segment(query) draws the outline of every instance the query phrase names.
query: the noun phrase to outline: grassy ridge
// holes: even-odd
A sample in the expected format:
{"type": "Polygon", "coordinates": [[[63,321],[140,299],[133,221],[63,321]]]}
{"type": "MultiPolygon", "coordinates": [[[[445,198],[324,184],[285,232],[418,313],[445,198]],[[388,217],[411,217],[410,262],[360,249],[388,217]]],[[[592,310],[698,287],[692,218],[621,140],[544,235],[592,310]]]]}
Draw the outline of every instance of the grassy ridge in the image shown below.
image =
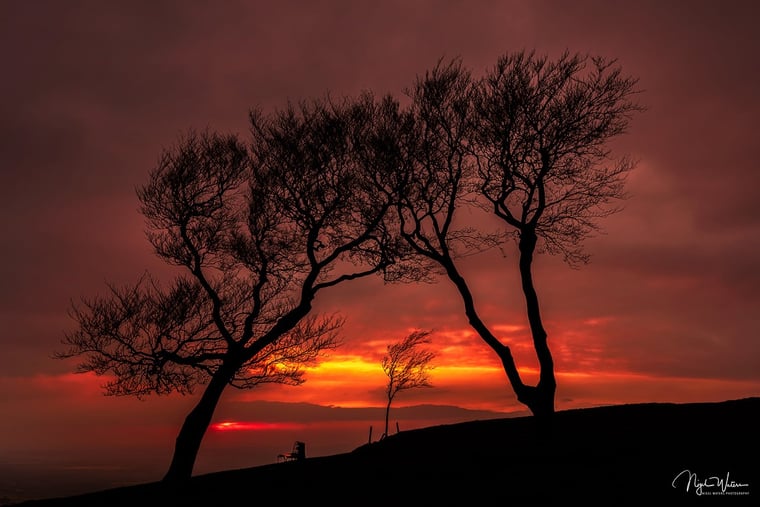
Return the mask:
{"type": "Polygon", "coordinates": [[[674,404],[632,404],[558,412],[548,425],[529,417],[483,420],[405,431],[375,443],[364,445],[348,453],[197,476],[184,484],[172,488],[157,482],[72,497],[25,502],[16,505],[27,507],[98,506],[148,506],[329,505],[363,506],[450,505],[558,505],[577,500],[583,505],[701,504],[712,505],[760,505],[760,397],[714,403],[674,404]],[[731,481],[749,486],[703,487],[701,496],[696,495],[696,483],[727,477],[731,481]]]}

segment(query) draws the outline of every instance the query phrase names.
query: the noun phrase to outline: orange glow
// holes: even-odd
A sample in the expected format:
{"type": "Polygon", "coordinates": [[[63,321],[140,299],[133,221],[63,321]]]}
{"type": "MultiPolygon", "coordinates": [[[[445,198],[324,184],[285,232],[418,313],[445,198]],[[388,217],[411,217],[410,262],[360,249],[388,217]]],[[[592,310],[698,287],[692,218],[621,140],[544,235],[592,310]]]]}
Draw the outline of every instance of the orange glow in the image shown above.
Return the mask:
{"type": "Polygon", "coordinates": [[[373,376],[382,375],[382,371],[380,361],[373,362],[363,357],[355,355],[340,355],[338,356],[333,356],[328,360],[322,361],[317,365],[306,369],[311,373],[327,376],[347,374],[358,376],[373,376]]]}
{"type": "MultiPolygon", "coordinates": [[[[749,380],[681,377],[636,372],[612,361],[605,363],[601,361],[573,361],[586,368],[557,369],[558,389],[557,410],[587,406],[651,401],[674,402],[689,402],[725,399],[754,395],[760,385],[757,381],[749,380]]],[[[516,401],[503,368],[484,347],[460,348],[455,355],[439,349],[440,353],[433,361],[434,368],[431,373],[432,388],[403,392],[393,404],[397,407],[419,404],[450,404],[469,409],[505,412],[524,410],[523,406],[516,401]],[[477,365],[478,356],[485,357],[477,365]]],[[[238,395],[238,400],[257,400],[303,402],[342,408],[381,407],[386,401],[385,388],[388,383],[377,358],[356,354],[331,356],[328,360],[307,369],[307,382],[296,388],[285,386],[267,386],[266,391],[259,390],[238,395]]],[[[533,385],[538,381],[538,368],[526,365],[518,368],[524,382],[533,385]]],[[[560,361],[569,352],[559,343],[555,354],[560,361]]],[[[442,343],[444,350],[449,343],[442,343]]],[[[603,356],[603,351],[594,353],[603,356]]]]}
{"type": "Polygon", "coordinates": [[[259,431],[282,430],[300,429],[305,426],[301,424],[280,422],[263,422],[241,421],[226,421],[224,422],[216,423],[211,425],[210,428],[215,431],[259,431]]]}

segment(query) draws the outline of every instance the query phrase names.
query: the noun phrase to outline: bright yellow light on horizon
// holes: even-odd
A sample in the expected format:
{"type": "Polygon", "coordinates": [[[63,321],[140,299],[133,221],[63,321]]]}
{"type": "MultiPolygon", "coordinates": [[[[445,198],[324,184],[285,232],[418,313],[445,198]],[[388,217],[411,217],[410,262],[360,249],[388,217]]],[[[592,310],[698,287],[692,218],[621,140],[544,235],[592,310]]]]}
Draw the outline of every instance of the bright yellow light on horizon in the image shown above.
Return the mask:
{"type": "MultiPolygon", "coordinates": [[[[372,388],[382,387],[386,379],[379,361],[373,361],[358,355],[340,355],[306,368],[309,375],[308,384],[326,386],[347,385],[352,389],[372,388]]],[[[447,384],[494,383],[498,384],[506,381],[504,369],[499,365],[477,365],[437,364],[433,361],[431,375],[434,384],[441,385],[447,384]]],[[[554,371],[557,377],[581,381],[591,378],[624,378],[649,377],[626,372],[611,372],[554,371]]],[[[526,382],[530,382],[540,374],[537,367],[517,367],[526,382]]]]}
{"type": "Polygon", "coordinates": [[[317,375],[339,375],[343,374],[360,375],[370,375],[383,374],[380,361],[371,362],[360,356],[350,355],[344,355],[342,356],[334,356],[330,359],[321,362],[315,366],[305,368],[308,372],[317,375]]]}
{"type": "MultiPolygon", "coordinates": [[[[310,381],[324,381],[339,380],[344,382],[353,381],[360,383],[364,380],[374,380],[384,376],[380,361],[370,361],[361,356],[353,355],[344,355],[340,356],[334,356],[313,366],[305,368],[310,377],[310,381]]],[[[476,379],[484,377],[503,376],[505,370],[499,365],[464,365],[436,364],[434,360],[431,364],[433,368],[430,376],[441,379],[476,379]]],[[[538,374],[537,369],[529,367],[519,367],[520,373],[529,375],[538,374]]]]}

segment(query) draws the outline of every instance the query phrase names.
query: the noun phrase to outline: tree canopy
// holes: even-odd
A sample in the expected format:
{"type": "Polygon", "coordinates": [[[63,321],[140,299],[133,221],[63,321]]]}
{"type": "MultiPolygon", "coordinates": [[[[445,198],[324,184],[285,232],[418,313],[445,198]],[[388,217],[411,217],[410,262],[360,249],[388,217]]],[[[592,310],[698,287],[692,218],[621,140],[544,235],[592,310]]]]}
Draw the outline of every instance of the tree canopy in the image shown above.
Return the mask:
{"type": "Polygon", "coordinates": [[[205,385],[203,394],[181,429],[166,480],[189,477],[201,442],[225,386],[248,388],[267,382],[298,384],[303,381],[302,366],[337,345],[341,316],[311,314],[313,301],[322,290],[373,274],[395,281],[411,273],[403,267],[404,248],[389,231],[391,200],[375,191],[362,164],[368,159],[363,139],[376,109],[392,103],[367,94],[340,102],[324,99],[292,105],[267,115],[255,111],[250,114],[251,140],[247,147],[234,135],[191,131],[163,153],[149,180],[137,193],[147,225],[147,236],[157,256],[182,272],[166,287],[147,274],[131,287],[112,287],[104,297],[85,299],[71,310],[78,327],[63,339],[68,348],[59,357],[84,356],[77,369],[110,376],[105,391],[115,395],[190,393],[196,385],[205,385]]]}
{"type": "MultiPolygon", "coordinates": [[[[146,273],[130,286],[109,285],[107,295],[85,299],[71,308],[77,328],[64,336],[68,348],[57,357],[82,356],[78,371],[109,376],[104,390],[112,395],[186,394],[203,385],[203,393],[180,430],[166,481],[190,477],[200,444],[225,387],[250,388],[266,382],[298,384],[304,381],[302,366],[338,345],[342,316],[313,314],[313,302],[320,292],[356,279],[376,275],[388,282],[434,281],[441,275],[451,281],[459,292],[469,324],[500,359],[515,395],[537,415],[553,414],[556,385],[554,365],[533,276],[535,253],[560,254],[573,267],[588,260],[582,248],[583,240],[600,228],[598,220],[620,210],[617,203],[625,197],[625,177],[635,166],[627,157],[613,158],[609,142],[626,131],[634,113],[644,109],[634,101],[637,79],[625,75],[615,61],[567,52],[554,60],[523,51],[504,55],[479,78],[456,60],[440,61],[407,89],[408,105],[389,95],[377,98],[370,92],[337,101],[329,98],[300,101],[269,113],[250,111],[250,139],[244,144],[237,135],[190,131],[162,153],[146,184],[137,190],[148,239],[158,257],[179,271],[168,284],[146,273]],[[525,385],[510,350],[480,316],[474,295],[460,269],[459,260],[503,243],[508,237],[516,240],[522,294],[540,371],[538,385],[525,385]],[[460,219],[464,209],[481,209],[501,221],[502,230],[485,230],[481,224],[466,224],[460,219]]],[[[384,368],[389,375],[388,404],[400,389],[428,384],[425,368],[433,353],[411,353],[428,335],[412,333],[398,348],[391,348],[384,368]]]]}

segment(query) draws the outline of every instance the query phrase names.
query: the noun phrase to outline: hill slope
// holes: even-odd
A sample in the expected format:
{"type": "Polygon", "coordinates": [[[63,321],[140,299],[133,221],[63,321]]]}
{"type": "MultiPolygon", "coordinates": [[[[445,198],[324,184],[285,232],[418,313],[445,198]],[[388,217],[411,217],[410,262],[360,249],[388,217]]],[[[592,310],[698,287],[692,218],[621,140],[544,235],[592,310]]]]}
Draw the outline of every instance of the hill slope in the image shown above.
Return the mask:
{"type": "Polygon", "coordinates": [[[675,505],[707,500],[728,500],[729,505],[760,504],[760,432],[760,397],[716,403],[623,405],[557,412],[550,426],[541,425],[532,417],[482,420],[401,432],[380,442],[364,445],[349,453],[198,476],[181,487],[170,488],[157,483],[114,489],[73,497],[25,502],[17,505],[27,507],[101,506],[210,506],[271,504],[282,505],[320,504],[361,506],[376,505],[474,505],[488,502],[497,505],[552,505],[577,500],[587,505],[596,500],[606,505],[639,504],[643,501],[675,505]],[[707,482],[700,497],[695,493],[699,482],[707,482]]]}

